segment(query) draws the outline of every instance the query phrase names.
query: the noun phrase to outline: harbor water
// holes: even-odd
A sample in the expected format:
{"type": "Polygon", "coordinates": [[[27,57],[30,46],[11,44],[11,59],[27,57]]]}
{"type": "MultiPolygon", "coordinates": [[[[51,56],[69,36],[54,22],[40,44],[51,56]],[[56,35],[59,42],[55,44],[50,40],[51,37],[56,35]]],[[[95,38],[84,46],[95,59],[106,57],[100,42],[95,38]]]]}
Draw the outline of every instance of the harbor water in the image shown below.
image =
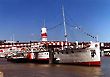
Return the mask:
{"type": "Polygon", "coordinates": [[[3,76],[4,77],[109,77],[110,75],[110,57],[102,57],[101,60],[101,66],[99,67],[91,66],[93,67],[88,66],[84,66],[72,65],[56,64],[45,64],[29,63],[15,63],[7,62],[7,60],[2,58],[1,60],[0,58],[0,72],[2,72],[3,76]]]}

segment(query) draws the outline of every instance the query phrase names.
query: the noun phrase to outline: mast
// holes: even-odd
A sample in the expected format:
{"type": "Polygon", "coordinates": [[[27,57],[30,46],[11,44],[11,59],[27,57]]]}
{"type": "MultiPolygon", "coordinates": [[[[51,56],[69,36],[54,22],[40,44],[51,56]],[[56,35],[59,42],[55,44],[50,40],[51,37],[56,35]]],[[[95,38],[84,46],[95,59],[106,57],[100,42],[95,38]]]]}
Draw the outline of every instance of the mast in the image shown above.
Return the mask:
{"type": "Polygon", "coordinates": [[[65,18],[64,7],[62,3],[62,8],[63,20],[64,30],[64,34],[65,40],[67,43],[67,36],[66,23],[65,18]]]}

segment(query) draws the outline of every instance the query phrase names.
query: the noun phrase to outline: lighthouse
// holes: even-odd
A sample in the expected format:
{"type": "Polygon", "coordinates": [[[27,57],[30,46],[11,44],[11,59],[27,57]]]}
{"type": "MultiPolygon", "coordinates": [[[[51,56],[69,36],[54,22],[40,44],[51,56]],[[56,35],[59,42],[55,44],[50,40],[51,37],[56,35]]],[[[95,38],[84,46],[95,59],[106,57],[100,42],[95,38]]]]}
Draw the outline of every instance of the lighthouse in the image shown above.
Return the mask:
{"type": "Polygon", "coordinates": [[[45,26],[45,21],[44,23],[44,27],[41,28],[41,35],[42,41],[47,41],[47,30],[45,26]]]}

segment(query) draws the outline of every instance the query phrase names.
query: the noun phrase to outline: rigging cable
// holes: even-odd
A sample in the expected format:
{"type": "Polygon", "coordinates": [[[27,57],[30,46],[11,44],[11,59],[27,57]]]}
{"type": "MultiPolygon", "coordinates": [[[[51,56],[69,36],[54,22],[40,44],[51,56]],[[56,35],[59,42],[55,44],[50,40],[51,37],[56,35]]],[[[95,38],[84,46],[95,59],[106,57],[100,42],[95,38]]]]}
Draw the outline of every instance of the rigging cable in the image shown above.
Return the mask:
{"type": "Polygon", "coordinates": [[[97,37],[92,35],[93,34],[88,33],[78,26],[77,25],[73,26],[75,25],[70,25],[71,24],[67,23],[68,24],[72,27],[77,30],[81,31],[82,32],[86,35],[94,39],[98,38],[97,37]]]}
{"type": "Polygon", "coordinates": [[[62,25],[62,23],[58,24],[52,27],[47,29],[48,31],[49,29],[49,31],[54,29],[62,25]]]}

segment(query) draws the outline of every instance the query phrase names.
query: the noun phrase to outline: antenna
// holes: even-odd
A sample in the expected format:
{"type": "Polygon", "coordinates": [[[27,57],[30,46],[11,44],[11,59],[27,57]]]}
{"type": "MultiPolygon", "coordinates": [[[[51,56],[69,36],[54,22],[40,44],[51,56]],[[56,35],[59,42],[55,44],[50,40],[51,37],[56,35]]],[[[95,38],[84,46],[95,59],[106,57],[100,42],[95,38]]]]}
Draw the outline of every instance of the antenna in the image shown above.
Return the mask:
{"type": "Polygon", "coordinates": [[[14,41],[14,34],[13,34],[11,39],[12,45],[13,47],[14,41]]]}
{"type": "Polygon", "coordinates": [[[44,18],[43,27],[45,27],[45,20],[44,18]]]}
{"type": "Polygon", "coordinates": [[[64,7],[62,3],[62,8],[63,20],[64,29],[65,35],[64,33],[65,39],[66,43],[67,41],[67,35],[66,24],[65,20],[64,7]]]}
{"type": "Polygon", "coordinates": [[[14,43],[14,35],[13,33],[12,40],[14,43]]]}
{"type": "Polygon", "coordinates": [[[98,42],[99,41],[98,38],[98,34],[96,37],[96,41],[98,42]]]}

